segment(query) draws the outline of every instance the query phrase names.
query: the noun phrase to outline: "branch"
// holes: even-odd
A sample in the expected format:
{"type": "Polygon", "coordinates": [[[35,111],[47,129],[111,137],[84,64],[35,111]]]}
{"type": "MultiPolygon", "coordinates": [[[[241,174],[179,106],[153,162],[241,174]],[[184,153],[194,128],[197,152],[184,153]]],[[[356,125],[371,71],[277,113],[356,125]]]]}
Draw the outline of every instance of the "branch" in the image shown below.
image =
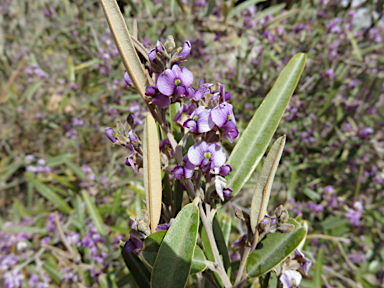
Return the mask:
{"type": "Polygon", "coordinates": [[[205,213],[205,212],[200,201],[199,204],[200,217],[202,221],[207,234],[215,261],[214,266],[217,268],[213,271],[217,273],[223,282],[224,286],[227,288],[233,287],[227,275],[221,260],[219,253],[213,233],[212,225],[211,224],[208,220],[205,213]]]}

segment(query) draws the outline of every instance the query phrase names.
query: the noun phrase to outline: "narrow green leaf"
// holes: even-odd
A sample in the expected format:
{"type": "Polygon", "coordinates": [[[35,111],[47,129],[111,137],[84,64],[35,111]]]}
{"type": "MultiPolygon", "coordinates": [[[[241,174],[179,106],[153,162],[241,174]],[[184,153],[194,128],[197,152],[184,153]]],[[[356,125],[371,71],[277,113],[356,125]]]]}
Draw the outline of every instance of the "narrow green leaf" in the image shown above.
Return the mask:
{"type": "Polygon", "coordinates": [[[321,279],[323,263],[324,253],[323,249],[319,248],[318,253],[316,259],[315,269],[313,281],[313,287],[316,288],[321,288],[322,286],[322,279],[321,279]]]}
{"type": "Polygon", "coordinates": [[[228,19],[234,16],[235,16],[240,13],[244,10],[251,6],[255,5],[262,2],[264,2],[267,0],[248,0],[250,1],[246,1],[236,6],[230,10],[227,16],[228,19]]]}
{"type": "Polygon", "coordinates": [[[125,67],[132,81],[137,89],[139,93],[145,101],[145,90],[147,83],[147,77],[135,49],[134,45],[127,27],[116,1],[112,0],[101,0],[104,11],[109,25],[114,38],[115,42],[123,61],[125,67]]]}
{"type": "Polygon", "coordinates": [[[299,245],[306,235],[306,229],[295,220],[291,218],[286,222],[295,226],[294,230],[289,233],[277,233],[266,235],[249,256],[246,265],[246,270],[249,277],[257,277],[269,271],[290,255],[299,245]]]}
{"type": "Polygon", "coordinates": [[[66,158],[65,163],[68,167],[69,168],[81,179],[84,179],[86,176],[86,174],[82,171],[80,167],[69,160],[67,159],[66,158]]]}
{"type": "Polygon", "coordinates": [[[188,279],[191,269],[192,261],[195,249],[199,223],[199,212],[197,208],[194,204],[188,204],[182,209],[173,222],[165,236],[160,247],[153,269],[151,280],[151,287],[155,288],[158,287],[184,287],[188,279]]]}
{"type": "Polygon", "coordinates": [[[144,126],[143,145],[143,164],[144,184],[146,195],[146,204],[150,215],[151,231],[154,232],[159,222],[161,214],[162,198],[162,191],[161,168],[160,163],[159,140],[157,126],[152,116],[148,112],[144,126]]]}
{"type": "Polygon", "coordinates": [[[69,159],[75,156],[74,154],[68,153],[66,154],[64,154],[53,157],[47,160],[47,166],[50,167],[54,167],[59,165],[63,163],[68,159],[69,159]]]}
{"type": "Polygon", "coordinates": [[[238,142],[230,156],[228,164],[232,166],[233,170],[227,177],[227,185],[233,189],[234,197],[240,190],[252,174],[266,150],[276,130],[287,105],[295,89],[305,65],[306,55],[300,52],[294,56],[280,74],[275,84],[262,103],[254,115],[238,142]]]}
{"type": "Polygon", "coordinates": [[[130,270],[131,274],[139,287],[144,288],[149,288],[151,287],[150,282],[151,274],[142,262],[135,253],[129,253],[124,250],[124,243],[120,241],[120,247],[121,253],[125,263],[129,270],[130,270]]]}
{"type": "Polygon", "coordinates": [[[272,146],[266,158],[261,171],[258,178],[256,185],[255,191],[252,198],[250,219],[252,232],[255,233],[257,225],[264,218],[267,208],[270,196],[272,186],[275,175],[283,150],[285,143],[286,136],[284,135],[276,140],[272,146]]]}
{"type": "Polygon", "coordinates": [[[213,220],[212,227],[213,225],[213,231],[217,245],[219,252],[222,255],[225,269],[226,271],[228,270],[230,266],[230,262],[229,255],[222,230],[217,219],[216,220],[216,216],[213,220]]]}
{"type": "MultiPolygon", "coordinates": [[[[148,266],[153,267],[158,253],[158,251],[167,231],[160,231],[153,233],[146,238],[144,242],[144,249],[141,254],[144,260],[148,266]]],[[[206,267],[204,254],[200,247],[196,245],[191,267],[191,271],[190,274],[194,274],[203,271],[206,267]]]]}
{"type": "Polygon", "coordinates": [[[90,216],[96,228],[100,234],[101,236],[106,237],[107,235],[103,220],[98,209],[88,193],[84,190],[81,191],[81,192],[86,206],[90,216]]]}
{"type": "Polygon", "coordinates": [[[43,264],[43,269],[50,275],[54,282],[58,284],[61,283],[61,279],[62,279],[61,275],[58,274],[58,272],[57,268],[53,266],[50,262],[46,261],[43,264]]]}
{"type": "Polygon", "coordinates": [[[44,197],[48,200],[55,205],[56,205],[58,210],[64,213],[69,214],[72,212],[72,208],[68,205],[68,203],[63,200],[56,192],[52,191],[49,187],[38,180],[31,174],[30,173],[26,173],[25,175],[29,183],[31,183],[36,190],[44,197]]]}
{"type": "Polygon", "coordinates": [[[362,61],[363,59],[362,55],[357,43],[356,39],[355,39],[350,31],[347,31],[347,36],[351,43],[353,49],[353,53],[359,61],[362,61]]]}

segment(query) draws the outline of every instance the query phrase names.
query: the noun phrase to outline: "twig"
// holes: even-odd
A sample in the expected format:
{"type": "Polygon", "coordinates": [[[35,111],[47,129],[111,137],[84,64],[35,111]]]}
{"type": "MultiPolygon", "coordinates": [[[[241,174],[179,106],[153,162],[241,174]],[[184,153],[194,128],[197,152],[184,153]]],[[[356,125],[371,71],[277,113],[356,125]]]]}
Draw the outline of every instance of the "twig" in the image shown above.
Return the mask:
{"type": "Polygon", "coordinates": [[[202,221],[207,234],[215,261],[215,265],[216,269],[215,271],[219,276],[223,282],[224,286],[227,288],[232,287],[232,285],[226,273],[220,257],[219,253],[213,233],[212,226],[207,217],[204,210],[202,205],[200,201],[199,205],[200,217],[202,221]]]}
{"type": "Polygon", "coordinates": [[[349,245],[351,241],[349,239],[341,237],[337,237],[328,235],[318,234],[309,234],[305,237],[308,239],[322,239],[336,241],[343,242],[348,245],[349,245]]]}
{"type": "MultiPolygon", "coordinates": [[[[241,283],[246,279],[248,279],[248,276],[244,275],[246,276],[243,277],[245,265],[248,257],[253,247],[254,247],[257,245],[259,238],[259,233],[257,228],[253,239],[251,247],[250,245],[249,247],[247,242],[243,253],[241,260],[237,276],[235,282],[236,287],[241,287],[240,284],[241,283]]],[[[248,243],[248,238],[247,241],[248,243]]]]}

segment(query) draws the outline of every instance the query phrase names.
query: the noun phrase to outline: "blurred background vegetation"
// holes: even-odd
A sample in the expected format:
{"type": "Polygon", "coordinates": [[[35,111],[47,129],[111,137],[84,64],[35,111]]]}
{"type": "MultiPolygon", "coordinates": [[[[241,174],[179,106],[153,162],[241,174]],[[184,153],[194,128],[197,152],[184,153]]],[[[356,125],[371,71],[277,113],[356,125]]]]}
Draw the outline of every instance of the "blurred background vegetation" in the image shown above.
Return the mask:
{"type": "MultiPolygon", "coordinates": [[[[241,1],[199,0],[141,1],[117,1],[130,28],[135,17],[138,24],[138,38],[147,47],[172,34],[180,47],[186,39],[192,42],[192,53],[185,66],[208,82],[220,81],[231,94],[240,133],[273,84],[282,68],[296,52],[305,52],[308,56],[307,66],[276,135],[287,134],[287,143],[272,196],[271,211],[281,203],[291,210],[291,217],[299,215],[308,222],[308,239],[303,250],[315,263],[301,287],[384,287],[383,189],[384,177],[384,40],[383,4],[382,0],[352,1],[317,0],[305,1],[241,1]]],[[[138,133],[145,111],[140,95],[127,87],[123,79],[124,70],[99,2],[78,0],[30,1],[17,0],[0,2],[0,287],[137,287],[119,255],[118,244],[128,233],[132,218],[140,214],[144,192],[141,177],[123,164],[128,151],[113,147],[104,135],[104,129],[133,112],[138,133]]],[[[223,222],[230,223],[229,243],[233,243],[242,234],[244,229],[233,215],[235,206],[247,210],[251,191],[256,181],[253,177],[247,185],[249,191],[238,196],[219,212],[223,222]]],[[[229,154],[234,145],[225,145],[229,154]]],[[[195,285],[193,277],[188,284],[195,285]]]]}

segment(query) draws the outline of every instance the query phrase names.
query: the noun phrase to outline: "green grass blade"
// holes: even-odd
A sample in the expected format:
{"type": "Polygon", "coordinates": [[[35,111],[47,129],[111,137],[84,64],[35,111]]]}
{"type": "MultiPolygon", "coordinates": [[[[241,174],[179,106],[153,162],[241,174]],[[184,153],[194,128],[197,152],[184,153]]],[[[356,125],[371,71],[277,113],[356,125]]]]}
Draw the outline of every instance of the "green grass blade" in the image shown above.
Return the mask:
{"type": "Polygon", "coordinates": [[[38,180],[31,174],[30,173],[26,173],[25,175],[29,183],[31,183],[34,188],[44,197],[48,200],[55,205],[56,205],[58,210],[64,213],[69,214],[72,212],[72,208],[68,205],[68,203],[61,198],[56,192],[52,191],[49,187],[38,180]]]}
{"type": "Polygon", "coordinates": [[[88,191],[82,190],[81,192],[86,206],[90,216],[97,230],[100,234],[101,236],[106,237],[107,235],[103,220],[100,213],[95,204],[87,192],[88,191]]]}

